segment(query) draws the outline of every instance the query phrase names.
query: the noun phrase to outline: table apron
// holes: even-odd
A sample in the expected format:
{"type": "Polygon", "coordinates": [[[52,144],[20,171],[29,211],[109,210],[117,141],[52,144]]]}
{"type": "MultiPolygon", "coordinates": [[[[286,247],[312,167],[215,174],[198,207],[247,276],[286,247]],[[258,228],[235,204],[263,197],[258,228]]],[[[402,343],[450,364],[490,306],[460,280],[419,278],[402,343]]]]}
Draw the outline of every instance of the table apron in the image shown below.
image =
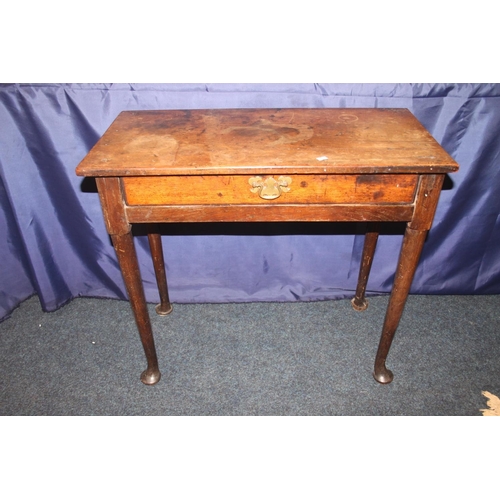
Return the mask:
{"type": "Polygon", "coordinates": [[[391,204],[353,205],[349,204],[283,205],[217,205],[213,206],[203,205],[181,206],[126,206],[127,220],[132,223],[205,222],[325,222],[329,221],[338,222],[391,221],[398,222],[407,222],[412,220],[414,209],[414,204],[391,204]]]}

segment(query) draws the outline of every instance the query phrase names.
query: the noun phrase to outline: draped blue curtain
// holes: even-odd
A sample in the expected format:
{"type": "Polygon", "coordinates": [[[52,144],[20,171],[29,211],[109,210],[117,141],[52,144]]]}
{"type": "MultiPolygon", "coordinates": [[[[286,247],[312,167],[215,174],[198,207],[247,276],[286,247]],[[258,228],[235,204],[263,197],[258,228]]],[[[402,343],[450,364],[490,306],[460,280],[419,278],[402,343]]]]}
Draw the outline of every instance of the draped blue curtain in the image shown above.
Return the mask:
{"type": "MultiPolygon", "coordinates": [[[[121,110],[274,107],[402,107],[410,109],[460,165],[460,171],[448,177],[411,291],[420,294],[495,294],[500,293],[500,84],[54,84],[50,85],[4,84],[0,88],[0,229],[5,238],[0,238],[0,318],[5,318],[24,298],[37,293],[44,311],[52,311],[77,296],[126,298],[117,260],[105,229],[95,184],[74,175],[75,168],[121,110]]],[[[355,289],[362,242],[362,226],[331,224],[197,224],[164,226],[163,241],[172,302],[217,302],[321,300],[350,296],[355,289]]],[[[368,288],[370,293],[390,292],[402,236],[400,230],[385,228],[377,249],[368,288]]],[[[157,300],[154,275],[146,240],[139,228],[136,243],[148,302],[157,300]]]]}

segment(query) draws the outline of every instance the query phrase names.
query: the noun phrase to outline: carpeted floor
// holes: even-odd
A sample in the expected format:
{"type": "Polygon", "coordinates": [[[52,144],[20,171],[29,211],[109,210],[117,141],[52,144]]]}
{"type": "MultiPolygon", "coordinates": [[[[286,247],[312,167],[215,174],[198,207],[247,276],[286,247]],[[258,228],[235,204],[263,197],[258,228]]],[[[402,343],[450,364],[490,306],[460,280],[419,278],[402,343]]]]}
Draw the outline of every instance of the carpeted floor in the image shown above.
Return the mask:
{"type": "Polygon", "coordinates": [[[77,299],[52,314],[42,312],[37,296],[28,299],[0,324],[0,415],[360,415],[480,415],[488,406],[484,391],[500,397],[500,295],[488,296],[410,296],[387,362],[395,377],[392,383],[384,386],[375,382],[371,374],[388,297],[372,297],[365,312],[354,312],[348,300],[309,303],[175,304],[171,316],[159,317],[149,305],[163,379],[156,386],[148,387],[140,383],[139,376],[145,365],[145,358],[128,302],[103,299],[77,299]]]}

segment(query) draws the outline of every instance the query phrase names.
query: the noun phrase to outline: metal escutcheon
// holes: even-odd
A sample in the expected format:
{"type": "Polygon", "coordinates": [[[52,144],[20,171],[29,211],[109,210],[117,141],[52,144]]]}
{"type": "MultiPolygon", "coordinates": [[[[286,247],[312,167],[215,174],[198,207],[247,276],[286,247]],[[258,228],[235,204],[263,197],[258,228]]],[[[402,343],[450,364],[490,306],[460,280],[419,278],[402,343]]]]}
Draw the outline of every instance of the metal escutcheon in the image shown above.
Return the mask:
{"type": "Polygon", "coordinates": [[[280,197],[283,192],[289,192],[292,180],[290,177],[280,176],[276,181],[272,176],[265,179],[259,176],[249,178],[249,183],[251,186],[251,192],[258,193],[260,197],[266,200],[272,200],[280,197]]]}

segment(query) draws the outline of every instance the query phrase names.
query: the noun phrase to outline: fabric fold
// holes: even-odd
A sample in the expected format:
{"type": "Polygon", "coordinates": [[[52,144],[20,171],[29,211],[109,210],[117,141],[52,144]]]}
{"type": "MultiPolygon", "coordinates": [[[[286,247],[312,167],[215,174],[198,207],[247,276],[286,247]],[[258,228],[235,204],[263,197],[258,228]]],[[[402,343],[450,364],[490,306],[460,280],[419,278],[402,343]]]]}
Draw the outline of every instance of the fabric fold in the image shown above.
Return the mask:
{"type": "MultiPolygon", "coordinates": [[[[0,209],[0,230],[6,236],[0,244],[2,258],[0,282],[0,318],[4,318],[24,299],[36,292],[45,311],[53,310],[77,296],[126,298],[123,282],[110,239],[106,232],[95,184],[76,176],[74,169],[122,110],[145,109],[170,109],[276,107],[407,107],[461,166],[446,182],[412,288],[412,294],[500,294],[500,173],[500,84],[306,84],[6,84],[0,85],[0,209]]],[[[322,300],[344,298],[354,291],[363,238],[357,234],[345,234],[335,226],[289,225],[284,232],[282,226],[219,226],[215,224],[200,232],[199,226],[183,227],[165,225],[163,239],[171,300],[185,302],[208,301],[216,302],[322,300]]],[[[390,290],[399,252],[401,233],[380,236],[368,288],[371,293],[385,293],[390,290]]],[[[148,301],[157,301],[154,274],[146,238],[135,240],[148,301]]]]}

